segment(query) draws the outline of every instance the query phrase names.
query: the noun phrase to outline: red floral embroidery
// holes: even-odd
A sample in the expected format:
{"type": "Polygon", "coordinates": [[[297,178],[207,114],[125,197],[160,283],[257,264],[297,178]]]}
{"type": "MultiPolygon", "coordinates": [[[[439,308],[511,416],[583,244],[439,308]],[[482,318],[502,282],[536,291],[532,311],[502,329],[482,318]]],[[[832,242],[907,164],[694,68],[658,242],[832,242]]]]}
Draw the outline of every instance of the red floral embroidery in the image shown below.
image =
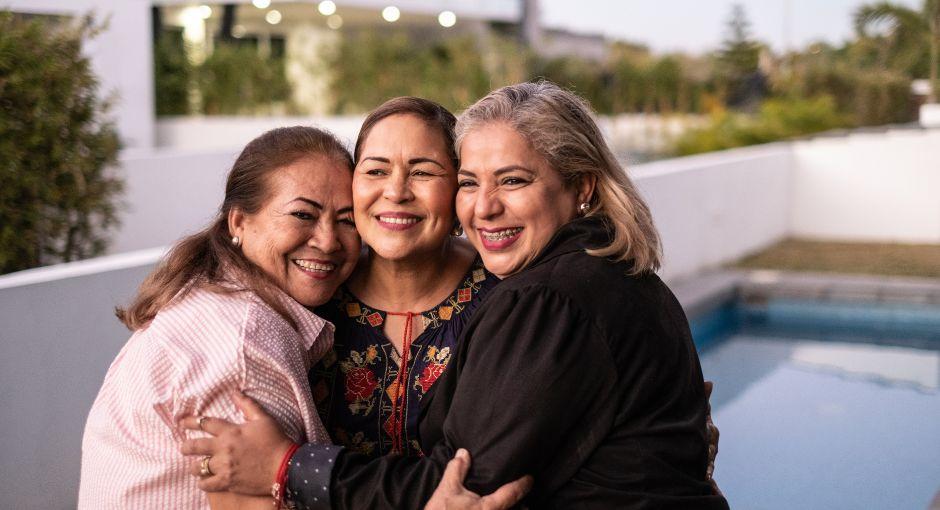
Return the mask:
{"type": "Polygon", "coordinates": [[[423,393],[427,393],[431,387],[433,385],[443,372],[447,365],[446,363],[432,363],[427,365],[418,379],[417,382],[423,393]]]}
{"type": "Polygon", "coordinates": [[[355,402],[360,400],[364,400],[370,397],[378,385],[375,375],[369,368],[363,367],[357,367],[349,370],[346,374],[346,384],[345,397],[348,402],[355,402]]]}
{"type": "Polygon", "coordinates": [[[378,312],[374,312],[366,317],[368,321],[373,327],[377,327],[383,323],[383,318],[378,312]]]}

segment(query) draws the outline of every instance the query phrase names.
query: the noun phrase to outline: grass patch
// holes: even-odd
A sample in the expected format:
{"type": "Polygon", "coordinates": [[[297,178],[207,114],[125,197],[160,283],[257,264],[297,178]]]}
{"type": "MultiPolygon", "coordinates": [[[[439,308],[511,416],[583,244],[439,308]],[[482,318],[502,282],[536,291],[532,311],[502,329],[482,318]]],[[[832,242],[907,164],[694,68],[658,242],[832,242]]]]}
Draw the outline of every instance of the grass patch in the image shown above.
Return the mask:
{"type": "Polygon", "coordinates": [[[734,263],[735,267],[749,269],[764,269],[900,276],[929,277],[940,278],[940,245],[891,244],[814,241],[795,239],[787,239],[760,252],[734,263]]]}

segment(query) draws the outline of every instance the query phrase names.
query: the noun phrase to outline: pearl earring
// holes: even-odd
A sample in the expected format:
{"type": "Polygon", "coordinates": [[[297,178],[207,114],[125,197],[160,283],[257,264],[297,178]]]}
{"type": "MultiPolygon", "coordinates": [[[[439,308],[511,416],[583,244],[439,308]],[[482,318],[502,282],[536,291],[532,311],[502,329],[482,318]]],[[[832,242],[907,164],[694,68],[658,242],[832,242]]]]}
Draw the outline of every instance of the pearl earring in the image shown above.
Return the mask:
{"type": "Polygon", "coordinates": [[[233,236],[231,240],[231,242],[235,247],[239,247],[241,245],[241,241],[240,237],[236,236],[233,236]]]}
{"type": "Polygon", "coordinates": [[[587,215],[586,214],[590,208],[590,204],[586,202],[584,202],[579,205],[578,209],[581,216],[587,215]]]}

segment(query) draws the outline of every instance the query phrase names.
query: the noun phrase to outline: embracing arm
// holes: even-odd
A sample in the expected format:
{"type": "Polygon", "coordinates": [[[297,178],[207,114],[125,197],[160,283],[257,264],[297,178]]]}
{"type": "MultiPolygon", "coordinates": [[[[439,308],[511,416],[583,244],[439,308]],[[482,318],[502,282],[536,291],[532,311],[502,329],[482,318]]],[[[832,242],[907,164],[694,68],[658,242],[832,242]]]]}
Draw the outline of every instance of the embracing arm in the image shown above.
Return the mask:
{"type": "Polygon", "coordinates": [[[467,488],[484,495],[525,474],[534,475],[536,490],[555,488],[573,475],[572,470],[551,461],[560,458],[572,459],[585,456],[602,439],[578,430],[581,420],[611,420],[601,395],[612,376],[612,367],[599,342],[591,341],[598,335],[587,318],[567,298],[541,288],[514,291],[495,291],[466,331],[457,356],[445,377],[460,376],[444,423],[443,438],[425,458],[388,457],[375,459],[344,451],[336,460],[332,483],[333,508],[396,507],[418,508],[434,491],[448,461],[459,447],[468,449],[474,461],[466,481],[467,488]]]}
{"type": "MultiPolygon", "coordinates": [[[[588,319],[564,297],[542,289],[493,293],[465,332],[459,352],[443,378],[459,377],[443,427],[443,438],[426,457],[387,456],[376,459],[328,445],[306,444],[292,457],[288,496],[305,508],[329,508],[322,496],[328,492],[332,508],[419,508],[429,500],[441,481],[446,466],[459,447],[467,448],[474,459],[465,484],[475,493],[488,494],[525,474],[534,475],[536,488],[549,492],[570,478],[578,462],[603,438],[580,429],[583,419],[595,424],[612,421],[610,407],[601,398],[612,376],[611,363],[588,319]],[[315,485],[313,480],[323,480],[324,474],[331,483],[315,485]],[[562,466],[556,460],[567,459],[562,466]]],[[[269,488],[281,442],[259,447],[262,441],[247,440],[257,422],[250,419],[243,428],[215,430],[217,421],[208,421],[217,444],[192,442],[183,449],[190,454],[241,452],[237,457],[257,465],[257,471],[225,464],[227,481],[214,476],[199,483],[206,490],[227,489],[261,495],[266,483],[269,488]]]]}

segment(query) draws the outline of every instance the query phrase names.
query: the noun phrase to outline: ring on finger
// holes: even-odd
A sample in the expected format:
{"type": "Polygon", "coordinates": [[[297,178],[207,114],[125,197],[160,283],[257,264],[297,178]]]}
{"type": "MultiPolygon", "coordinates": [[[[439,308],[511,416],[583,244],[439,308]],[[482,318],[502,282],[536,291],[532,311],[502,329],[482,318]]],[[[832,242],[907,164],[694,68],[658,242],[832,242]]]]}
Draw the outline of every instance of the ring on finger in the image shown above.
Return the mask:
{"type": "Polygon", "coordinates": [[[205,477],[212,476],[214,473],[210,470],[209,462],[212,456],[210,455],[206,455],[201,459],[200,464],[200,473],[199,473],[201,477],[205,477]]]}
{"type": "Polygon", "coordinates": [[[208,417],[204,416],[199,416],[197,419],[197,425],[200,430],[204,430],[203,425],[204,421],[208,419],[208,417]]]}

